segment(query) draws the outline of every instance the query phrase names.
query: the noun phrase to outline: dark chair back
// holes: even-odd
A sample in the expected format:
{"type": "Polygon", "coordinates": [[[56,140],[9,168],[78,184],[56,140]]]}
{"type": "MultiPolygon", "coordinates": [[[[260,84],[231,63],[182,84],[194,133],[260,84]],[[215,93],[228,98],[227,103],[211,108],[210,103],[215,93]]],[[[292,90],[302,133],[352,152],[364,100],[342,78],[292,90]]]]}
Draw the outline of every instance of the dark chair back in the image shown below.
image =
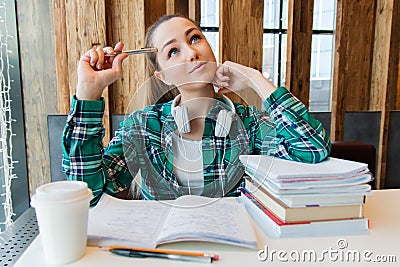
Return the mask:
{"type": "Polygon", "coordinates": [[[66,177],[61,168],[62,164],[62,136],[67,117],[67,115],[47,115],[48,130],[49,146],[50,154],[50,168],[51,180],[52,182],[66,180],[66,177]]]}
{"type": "MultiPolygon", "coordinates": [[[[50,159],[50,173],[52,182],[66,180],[66,175],[62,171],[62,137],[64,128],[66,123],[67,115],[47,115],[48,131],[50,159]]],[[[131,199],[135,198],[131,195],[130,188],[123,191],[116,194],[116,197],[123,199],[131,199]]],[[[111,129],[112,133],[116,130],[120,122],[123,120],[124,116],[117,115],[115,119],[111,125],[113,129],[111,129]]]]}
{"type": "MultiPolygon", "coordinates": [[[[376,174],[376,150],[374,145],[367,143],[363,142],[351,141],[336,141],[332,143],[332,149],[330,155],[332,157],[338,158],[360,162],[368,164],[368,167],[375,178],[376,174]]],[[[373,189],[376,189],[376,179],[370,183],[373,189]]]]}

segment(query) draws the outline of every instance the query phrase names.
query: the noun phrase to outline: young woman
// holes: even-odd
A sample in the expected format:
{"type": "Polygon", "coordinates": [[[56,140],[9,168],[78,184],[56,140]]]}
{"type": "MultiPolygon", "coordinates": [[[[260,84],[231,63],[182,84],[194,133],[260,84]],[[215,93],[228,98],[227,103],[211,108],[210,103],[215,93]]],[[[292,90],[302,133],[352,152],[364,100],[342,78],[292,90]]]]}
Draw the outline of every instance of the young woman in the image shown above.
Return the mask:
{"type": "Polygon", "coordinates": [[[122,75],[122,62],[127,56],[124,52],[114,57],[104,56],[122,50],[124,44],[118,43],[114,48],[108,47],[88,50],[79,61],[77,89],[68,118],[63,138],[63,169],[69,180],[84,180],[94,192],[95,198],[92,203],[96,203],[103,192],[114,194],[128,187],[139,170],[142,178],[141,189],[143,199],[172,199],[184,194],[194,194],[216,197],[237,195],[237,189],[242,181],[243,169],[239,160],[239,154],[267,154],[291,160],[315,163],[324,160],[330,152],[330,139],[320,123],[310,116],[304,105],[283,87],[277,88],[256,70],[233,62],[228,62],[218,65],[209,44],[199,28],[189,19],[176,15],[169,15],[161,18],[148,29],[145,46],[157,48],[157,52],[148,56],[156,77],[164,83],[177,88],[180,94],[170,102],[151,105],[142,110],[134,112],[127,117],[107,147],[103,151],[102,140],[104,132],[102,121],[104,103],[101,97],[103,89],[122,75]],[[240,90],[251,87],[260,97],[266,110],[262,111],[231,102],[223,93],[240,90]]]}

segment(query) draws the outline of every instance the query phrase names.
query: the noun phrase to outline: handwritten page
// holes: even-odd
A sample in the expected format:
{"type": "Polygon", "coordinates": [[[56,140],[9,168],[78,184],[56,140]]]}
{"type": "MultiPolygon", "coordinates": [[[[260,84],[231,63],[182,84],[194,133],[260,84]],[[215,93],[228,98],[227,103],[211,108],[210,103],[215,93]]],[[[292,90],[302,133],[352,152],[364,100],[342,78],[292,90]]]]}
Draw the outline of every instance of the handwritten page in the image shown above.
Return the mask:
{"type": "Polygon", "coordinates": [[[89,212],[88,235],[88,244],[94,246],[125,245],[140,247],[146,247],[153,248],[156,246],[155,241],[157,238],[163,223],[170,207],[160,202],[151,201],[120,200],[104,194],[101,201],[93,208],[89,212]]]}
{"type": "Polygon", "coordinates": [[[257,243],[245,207],[234,199],[215,199],[199,196],[183,196],[173,201],[166,201],[120,200],[105,194],[97,205],[89,211],[88,235],[88,244],[92,246],[103,246],[122,245],[136,247],[144,247],[153,248],[162,243],[176,242],[181,241],[198,240],[223,243],[246,247],[257,248],[257,243]]]}
{"type": "Polygon", "coordinates": [[[255,237],[248,219],[245,208],[239,203],[222,199],[216,199],[206,198],[199,196],[182,196],[175,201],[162,229],[157,243],[171,242],[175,241],[192,240],[217,241],[221,243],[236,244],[241,243],[242,246],[252,247],[256,247],[255,237]]]}

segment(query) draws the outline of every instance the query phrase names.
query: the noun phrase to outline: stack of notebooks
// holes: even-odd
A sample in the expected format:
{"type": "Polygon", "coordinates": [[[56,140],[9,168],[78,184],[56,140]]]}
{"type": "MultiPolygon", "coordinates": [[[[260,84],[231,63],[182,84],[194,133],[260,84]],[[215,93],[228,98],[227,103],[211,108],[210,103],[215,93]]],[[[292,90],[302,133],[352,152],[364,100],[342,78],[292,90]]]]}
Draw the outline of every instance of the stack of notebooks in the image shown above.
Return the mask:
{"type": "Polygon", "coordinates": [[[367,164],[330,157],[321,163],[311,164],[291,161],[269,156],[244,155],[239,157],[244,166],[247,174],[245,178],[245,187],[241,189],[242,194],[239,200],[244,203],[249,213],[258,224],[269,236],[282,237],[295,237],[337,235],[350,235],[368,233],[368,219],[363,216],[363,207],[365,196],[371,194],[371,186],[368,184],[373,178],[368,168],[367,164]]]}

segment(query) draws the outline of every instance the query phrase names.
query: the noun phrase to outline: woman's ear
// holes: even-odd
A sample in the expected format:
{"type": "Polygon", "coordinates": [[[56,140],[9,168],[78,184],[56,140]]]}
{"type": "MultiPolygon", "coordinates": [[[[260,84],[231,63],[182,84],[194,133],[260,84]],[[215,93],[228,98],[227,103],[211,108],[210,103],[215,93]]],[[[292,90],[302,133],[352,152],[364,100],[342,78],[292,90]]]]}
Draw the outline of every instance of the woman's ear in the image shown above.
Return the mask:
{"type": "Polygon", "coordinates": [[[156,78],[157,78],[167,85],[169,85],[169,86],[173,84],[167,81],[162,73],[163,72],[155,71],[154,74],[156,78]]]}

